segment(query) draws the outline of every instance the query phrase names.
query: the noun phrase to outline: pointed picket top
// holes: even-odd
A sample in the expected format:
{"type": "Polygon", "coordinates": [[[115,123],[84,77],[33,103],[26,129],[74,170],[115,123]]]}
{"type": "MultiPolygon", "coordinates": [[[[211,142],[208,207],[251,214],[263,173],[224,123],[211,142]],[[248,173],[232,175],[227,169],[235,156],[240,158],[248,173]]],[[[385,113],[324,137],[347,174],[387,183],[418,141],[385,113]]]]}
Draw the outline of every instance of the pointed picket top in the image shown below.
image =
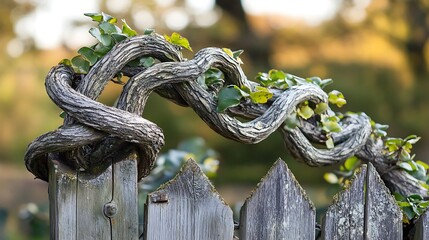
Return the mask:
{"type": "Polygon", "coordinates": [[[326,240],[343,239],[363,239],[364,229],[364,215],[365,193],[364,189],[367,167],[366,165],[362,165],[360,169],[358,169],[353,178],[350,185],[345,189],[336,195],[335,194],[333,204],[328,209],[325,215],[322,230],[322,235],[326,240]]]}
{"type": "Polygon", "coordinates": [[[389,191],[384,184],[374,167],[369,162],[368,166],[363,164],[356,173],[349,186],[334,197],[334,202],[328,209],[324,218],[322,229],[322,239],[402,239],[402,215],[398,206],[389,191]]]}
{"type": "Polygon", "coordinates": [[[155,191],[148,195],[145,228],[146,239],[175,239],[179,240],[198,239],[226,239],[231,240],[233,237],[233,214],[231,209],[225,203],[198,165],[194,160],[188,160],[174,179],[165,184],[155,191]]]}
{"type": "Polygon", "coordinates": [[[402,223],[402,212],[388,189],[371,163],[368,163],[367,178],[366,217],[366,239],[402,239],[403,224],[402,223]]]}
{"type": "Polygon", "coordinates": [[[274,164],[252,193],[245,202],[241,210],[240,225],[240,239],[315,239],[315,209],[313,204],[306,195],[305,192],[296,180],[284,161],[279,158],[274,164]]]}

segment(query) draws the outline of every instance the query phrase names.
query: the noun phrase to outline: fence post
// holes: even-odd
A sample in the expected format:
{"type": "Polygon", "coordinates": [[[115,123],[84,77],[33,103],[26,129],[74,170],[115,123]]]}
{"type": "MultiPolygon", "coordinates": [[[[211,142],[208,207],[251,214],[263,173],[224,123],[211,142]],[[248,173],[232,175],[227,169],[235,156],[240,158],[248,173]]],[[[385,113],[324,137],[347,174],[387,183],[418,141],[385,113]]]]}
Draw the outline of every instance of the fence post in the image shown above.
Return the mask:
{"type": "Polygon", "coordinates": [[[252,194],[245,202],[241,210],[240,223],[240,239],[252,239],[256,240],[261,239],[267,240],[286,239],[315,239],[315,209],[311,201],[309,200],[304,191],[288,168],[285,162],[280,159],[277,160],[264,178],[258,185],[252,194]]]}
{"type": "Polygon", "coordinates": [[[174,179],[162,186],[156,191],[149,194],[147,201],[145,224],[145,240],[151,240],[155,239],[162,240],[166,239],[185,240],[195,239],[214,240],[232,240],[234,231],[233,214],[231,209],[224,202],[194,160],[188,160],[174,179]]]}
{"type": "Polygon", "coordinates": [[[127,159],[115,163],[98,176],[79,171],[72,170],[62,163],[56,160],[51,158],[49,165],[50,174],[49,179],[50,214],[51,232],[51,239],[69,239],[73,240],[90,239],[138,239],[138,234],[137,189],[137,164],[135,159],[127,159]]]}

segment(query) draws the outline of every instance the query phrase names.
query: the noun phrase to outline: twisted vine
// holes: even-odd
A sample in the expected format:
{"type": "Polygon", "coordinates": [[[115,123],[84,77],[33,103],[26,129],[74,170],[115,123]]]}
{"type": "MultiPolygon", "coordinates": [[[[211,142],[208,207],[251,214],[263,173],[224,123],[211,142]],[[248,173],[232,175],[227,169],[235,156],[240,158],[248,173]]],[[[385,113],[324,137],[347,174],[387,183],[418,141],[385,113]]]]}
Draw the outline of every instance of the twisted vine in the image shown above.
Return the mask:
{"type": "Polygon", "coordinates": [[[335,145],[331,148],[316,147],[327,138],[314,119],[302,120],[300,127],[291,129],[284,126],[286,120],[302,102],[308,101],[314,103],[327,102],[328,95],[319,87],[309,83],[291,87],[285,90],[270,89],[274,96],[265,104],[256,104],[249,101],[243,101],[237,106],[229,108],[223,114],[217,111],[217,93],[203,88],[196,80],[212,67],[221,70],[225,77],[225,85],[231,84],[253,90],[260,84],[248,81],[238,62],[224,51],[217,48],[206,48],[201,50],[190,60],[183,59],[179,48],[155,34],[128,38],[115,45],[110,52],[100,59],[86,75],[77,74],[69,67],[61,64],[52,68],[46,78],[46,88],[49,98],[67,114],[62,126],[35,139],[28,147],[25,157],[26,168],[38,178],[48,181],[48,158],[54,158],[78,170],[100,172],[121,156],[133,156],[138,160],[139,179],[148,175],[161,148],[164,144],[164,136],[161,129],[154,123],[142,117],[147,99],[153,91],[179,105],[191,107],[214,131],[227,138],[247,144],[257,143],[265,139],[276,130],[280,131],[286,146],[293,156],[311,166],[317,166],[335,164],[355,155],[366,162],[371,162],[376,168],[387,185],[392,191],[407,195],[414,193],[427,196],[427,191],[416,179],[401,169],[392,169],[392,163],[383,152],[384,146],[381,140],[370,137],[372,130],[369,118],[364,114],[347,115],[339,121],[343,130],[338,133],[332,133],[331,137],[335,145]],[[115,106],[107,106],[96,101],[105,86],[119,71],[130,77],[124,88],[115,106]],[[130,61],[143,56],[155,57],[159,62],[148,68],[126,66],[130,61]],[[245,118],[249,121],[240,121],[237,117],[245,118]]]}

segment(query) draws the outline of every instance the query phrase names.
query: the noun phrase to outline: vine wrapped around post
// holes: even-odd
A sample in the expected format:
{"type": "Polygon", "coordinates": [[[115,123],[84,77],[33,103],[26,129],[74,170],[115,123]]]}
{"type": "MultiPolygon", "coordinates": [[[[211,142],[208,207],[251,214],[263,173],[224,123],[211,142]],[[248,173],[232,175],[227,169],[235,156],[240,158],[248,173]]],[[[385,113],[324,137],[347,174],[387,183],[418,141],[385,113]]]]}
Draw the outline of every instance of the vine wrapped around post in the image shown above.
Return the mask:
{"type": "Polygon", "coordinates": [[[106,168],[117,155],[137,154],[139,178],[148,175],[161,148],[164,144],[164,135],[159,127],[142,116],[147,99],[153,91],[177,104],[190,107],[215,131],[225,137],[242,143],[251,144],[260,142],[277,130],[281,132],[285,145],[294,157],[311,166],[318,166],[334,164],[355,156],[365,162],[371,162],[376,168],[391,191],[404,195],[417,194],[428,197],[426,185],[403,169],[386,153],[385,138],[375,134],[370,118],[364,114],[348,114],[338,117],[327,105],[329,97],[315,81],[288,76],[294,83],[284,87],[269,86],[265,84],[249,81],[240,66],[240,61],[228,50],[216,48],[206,48],[198,51],[192,59],[187,60],[182,57],[180,45],[154,33],[141,36],[134,36],[118,41],[106,54],[95,61],[88,72],[83,74],[64,63],[53,67],[46,77],[46,87],[49,98],[66,113],[63,126],[39,137],[30,144],[25,155],[25,162],[29,171],[42,180],[48,181],[48,170],[47,159],[49,154],[60,154],[59,158],[63,163],[75,168],[91,172],[99,172],[106,168]],[[96,101],[107,83],[119,75],[125,75],[129,77],[115,106],[107,106],[96,101]],[[213,69],[221,73],[223,79],[210,84],[205,74],[213,69]],[[156,60],[147,66],[129,64],[135,60],[149,57],[156,60]],[[323,118],[335,118],[334,125],[342,130],[334,131],[322,122],[323,118]],[[230,97],[230,105],[219,109],[220,99],[225,96],[230,97]],[[241,122],[237,117],[249,119],[241,122]],[[296,126],[290,126],[291,118],[296,126]],[[262,100],[253,100],[258,95],[262,100]],[[304,117],[292,118],[298,114],[304,117]],[[308,115],[305,111],[316,112],[308,115]],[[322,145],[329,142],[326,147],[322,145]]]}

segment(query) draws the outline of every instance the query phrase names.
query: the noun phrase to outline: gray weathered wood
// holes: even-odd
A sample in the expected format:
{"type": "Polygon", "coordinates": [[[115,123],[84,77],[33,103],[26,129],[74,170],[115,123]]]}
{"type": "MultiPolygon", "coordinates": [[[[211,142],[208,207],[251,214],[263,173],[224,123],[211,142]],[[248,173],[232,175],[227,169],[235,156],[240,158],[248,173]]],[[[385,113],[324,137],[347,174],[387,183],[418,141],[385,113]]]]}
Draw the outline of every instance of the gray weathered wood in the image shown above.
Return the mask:
{"type": "Polygon", "coordinates": [[[429,212],[427,209],[419,218],[415,224],[415,230],[416,228],[415,234],[413,239],[416,240],[422,240],[429,239],[429,212]]]}
{"type": "Polygon", "coordinates": [[[367,169],[366,191],[365,218],[365,239],[387,239],[391,240],[398,239],[402,240],[403,236],[402,214],[400,209],[396,203],[390,192],[384,184],[374,167],[369,162],[367,169]]]}
{"type": "Polygon", "coordinates": [[[172,239],[179,240],[231,240],[233,237],[233,217],[232,210],[223,201],[197,164],[192,160],[188,160],[185,164],[180,173],[172,180],[153,193],[149,194],[147,202],[145,229],[146,240],[168,240],[172,239]]]}
{"type": "Polygon", "coordinates": [[[137,186],[137,162],[134,157],[129,157],[128,159],[114,163],[101,174],[97,176],[84,172],[72,170],[63,164],[53,159],[50,160],[49,168],[50,174],[49,184],[50,204],[51,239],[69,239],[73,240],[90,239],[138,239],[137,186]]]}
{"type": "Polygon", "coordinates": [[[50,158],[49,163],[50,174],[49,175],[49,184],[50,228],[50,233],[51,239],[76,239],[76,215],[77,211],[76,200],[76,188],[77,182],[76,171],[70,169],[54,159],[50,158]]]}
{"type": "Polygon", "coordinates": [[[273,166],[263,180],[259,183],[257,188],[247,200],[241,210],[240,225],[240,239],[262,239],[266,240],[285,239],[315,239],[315,208],[288,168],[284,161],[279,159],[273,166]]]}
{"type": "Polygon", "coordinates": [[[370,163],[367,168],[366,164],[362,166],[352,181],[349,187],[335,196],[334,203],[329,207],[325,216],[322,228],[322,239],[338,239],[402,239],[402,215],[392,196],[379,177],[373,166],[370,163]]]}
{"type": "Polygon", "coordinates": [[[116,214],[111,218],[112,234],[112,239],[123,239],[125,240],[138,238],[138,207],[137,170],[137,161],[134,159],[130,159],[113,164],[113,195],[112,202],[118,206],[116,214]]]}
{"type": "MultiPolygon", "coordinates": [[[[78,172],[77,177],[77,189],[76,187],[77,195],[76,218],[77,224],[76,229],[77,235],[77,239],[111,239],[111,228],[110,221],[104,214],[104,205],[112,200],[112,168],[110,165],[101,175],[97,176],[84,172],[78,172]]],[[[62,228],[65,226],[59,226],[62,228]]]]}
{"type": "Polygon", "coordinates": [[[364,187],[367,169],[365,165],[363,165],[353,179],[351,185],[334,197],[334,203],[329,207],[325,216],[322,228],[322,238],[327,240],[344,239],[356,239],[354,240],[364,239],[364,214],[365,194],[364,187]]]}

